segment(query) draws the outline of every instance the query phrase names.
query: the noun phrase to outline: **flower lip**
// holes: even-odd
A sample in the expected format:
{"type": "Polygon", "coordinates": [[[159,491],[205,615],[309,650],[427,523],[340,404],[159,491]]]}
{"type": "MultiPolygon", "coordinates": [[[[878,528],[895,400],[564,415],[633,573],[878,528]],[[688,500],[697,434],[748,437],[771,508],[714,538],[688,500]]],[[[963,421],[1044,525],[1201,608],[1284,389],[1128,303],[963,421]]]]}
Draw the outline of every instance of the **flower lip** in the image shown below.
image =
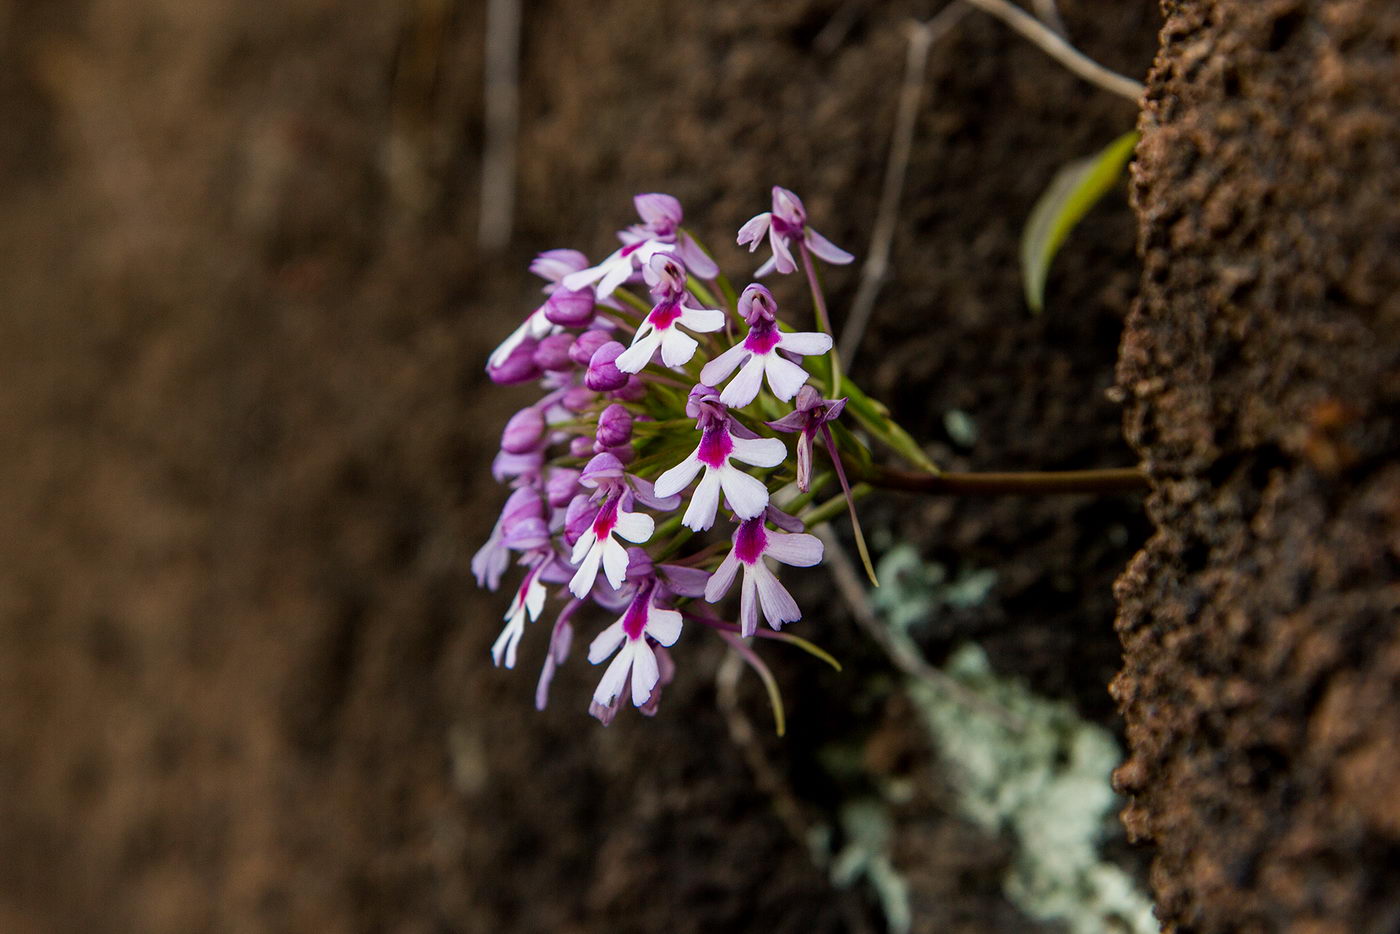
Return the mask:
{"type": "Polygon", "coordinates": [[[753,324],[744,341],[744,347],[755,354],[764,355],[770,352],[782,342],[782,334],[772,321],[760,317],[753,324]]]}
{"type": "Polygon", "coordinates": [[[721,468],[726,464],[735,447],[727,424],[709,426],[704,429],[696,456],[700,463],[713,468],[721,468]]]}
{"type": "Polygon", "coordinates": [[[745,564],[751,565],[760,560],[768,544],[768,536],[764,526],[764,514],[742,522],[735,536],[734,549],[736,557],[745,564]]]}
{"type": "Polygon", "coordinates": [[[651,599],[650,587],[645,587],[629,605],[622,619],[622,629],[629,640],[636,641],[643,637],[649,614],[648,612],[651,599]]]}

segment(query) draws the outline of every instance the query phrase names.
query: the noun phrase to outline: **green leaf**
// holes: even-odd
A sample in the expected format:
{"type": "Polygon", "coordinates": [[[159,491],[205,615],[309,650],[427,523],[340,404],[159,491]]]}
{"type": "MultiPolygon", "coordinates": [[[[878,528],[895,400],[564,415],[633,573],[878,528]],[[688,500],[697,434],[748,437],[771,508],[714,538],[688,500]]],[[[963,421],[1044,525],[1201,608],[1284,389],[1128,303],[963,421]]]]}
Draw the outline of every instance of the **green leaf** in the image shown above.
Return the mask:
{"type": "Polygon", "coordinates": [[[1104,194],[1114,187],[1131,156],[1138,139],[1138,132],[1132,131],[1120,137],[1097,154],[1068,164],[1057,173],[1034,207],[1023,231],[1020,251],[1026,300],[1032,311],[1038,313],[1043,310],[1045,286],[1049,268],[1058,250],[1072,229],[1104,194]]]}

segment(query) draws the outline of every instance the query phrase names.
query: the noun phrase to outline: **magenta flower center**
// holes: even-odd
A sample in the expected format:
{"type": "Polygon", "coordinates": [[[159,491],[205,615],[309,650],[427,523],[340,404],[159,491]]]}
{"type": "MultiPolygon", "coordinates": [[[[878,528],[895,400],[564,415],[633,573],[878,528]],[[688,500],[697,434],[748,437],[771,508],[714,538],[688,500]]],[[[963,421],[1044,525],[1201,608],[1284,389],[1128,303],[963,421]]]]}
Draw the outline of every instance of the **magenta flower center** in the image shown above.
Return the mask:
{"type": "Polygon", "coordinates": [[[683,313],[680,303],[676,301],[663,301],[656,306],[650,314],[648,320],[656,330],[663,330],[669,328],[683,313]]]}
{"type": "Polygon", "coordinates": [[[734,545],[735,556],[743,563],[753,565],[759,561],[766,549],[768,538],[764,525],[764,519],[761,515],[742,522],[735,536],[734,545]]]}
{"type": "Polygon", "coordinates": [[[782,335],[778,329],[775,322],[761,318],[752,325],[743,345],[748,350],[759,355],[766,355],[781,342],[782,335]]]}
{"type": "Polygon", "coordinates": [[[592,529],[596,537],[601,540],[609,535],[617,523],[618,499],[610,498],[602,506],[592,525],[592,529]]]}
{"type": "Polygon", "coordinates": [[[717,425],[705,428],[696,456],[701,463],[712,468],[720,468],[726,465],[734,447],[726,421],[717,425]]]}
{"type": "Polygon", "coordinates": [[[647,588],[637,595],[629,605],[622,619],[623,632],[632,642],[641,639],[644,633],[649,614],[650,588],[647,588]]]}

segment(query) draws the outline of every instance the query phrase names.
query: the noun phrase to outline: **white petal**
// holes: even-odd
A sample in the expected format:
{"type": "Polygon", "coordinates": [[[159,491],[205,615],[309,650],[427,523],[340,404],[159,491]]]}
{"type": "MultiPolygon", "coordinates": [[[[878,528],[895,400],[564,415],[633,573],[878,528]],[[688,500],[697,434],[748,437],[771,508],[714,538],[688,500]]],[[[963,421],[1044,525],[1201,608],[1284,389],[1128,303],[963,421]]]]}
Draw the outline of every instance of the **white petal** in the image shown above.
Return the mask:
{"type": "Polygon", "coordinates": [[[601,279],[606,272],[608,264],[617,256],[616,252],[598,265],[567,274],[560,282],[564,289],[571,291],[577,291],[587,287],[601,279]]]}
{"type": "Polygon", "coordinates": [[[820,332],[788,332],[781,335],[779,346],[782,350],[800,355],[820,355],[829,351],[833,344],[831,336],[820,332]]]}
{"type": "Polygon", "coordinates": [[[753,518],[763,512],[769,501],[768,490],[762,482],[732,466],[727,466],[718,471],[729,508],[741,519],[753,518]]]}
{"type": "Polygon", "coordinates": [[[653,649],[642,639],[632,645],[633,662],[631,692],[633,706],[640,707],[647,702],[660,677],[658,665],[653,649]]]}
{"type": "Polygon", "coordinates": [[[530,328],[530,319],[527,319],[514,331],[493,351],[488,359],[489,366],[498,367],[504,363],[511,353],[526,337],[530,328]]]}
{"type": "Polygon", "coordinates": [[[590,549],[569,584],[570,591],[577,597],[581,599],[585,598],[593,587],[603,552],[602,548],[595,547],[590,549]]]}
{"type": "Polygon", "coordinates": [[[729,591],[740,564],[735,553],[732,549],[721,563],[707,582],[704,595],[707,602],[713,603],[717,602],[729,591]]]}
{"type": "Polygon", "coordinates": [[[698,341],[673,327],[667,330],[661,340],[661,352],[663,363],[668,366],[673,367],[684,365],[692,358],[698,346],[698,341]]]}
{"type": "Polygon", "coordinates": [[[752,576],[752,566],[745,566],[741,587],[740,610],[739,622],[741,629],[741,635],[745,637],[752,636],[757,629],[758,613],[754,580],[752,576]]]}
{"type": "Polygon", "coordinates": [[[814,566],[823,559],[823,545],[820,539],[813,535],[802,533],[786,533],[769,530],[767,534],[768,540],[764,555],[787,565],[802,567],[814,566]]]}
{"type": "Polygon", "coordinates": [[[626,548],[609,536],[601,545],[603,571],[607,579],[614,589],[618,589],[623,585],[628,565],[628,557],[626,548]]]}
{"type": "Polygon", "coordinates": [[[626,637],[622,620],[619,619],[598,634],[591,643],[588,652],[588,659],[591,664],[597,665],[613,654],[626,637]]]}
{"type": "Polygon", "coordinates": [[[816,256],[831,264],[842,265],[852,262],[854,258],[852,254],[836,246],[809,226],[805,231],[805,239],[809,249],[816,256]]]}
{"type": "Polygon", "coordinates": [[[721,402],[730,407],[739,408],[752,402],[761,387],[764,369],[765,357],[754,353],[744,365],[737,376],[731,381],[721,393],[721,402]]]}
{"type": "Polygon", "coordinates": [[[778,399],[785,402],[791,400],[807,380],[809,374],[800,366],[775,353],[766,357],[765,370],[770,388],[778,399]]]}
{"type": "Polygon", "coordinates": [[[518,644],[523,634],[525,618],[524,612],[515,614],[503,629],[492,647],[491,652],[494,664],[498,667],[504,666],[509,669],[513,669],[516,662],[518,644]]]}
{"type": "Polygon", "coordinates": [[[638,544],[648,541],[654,532],[655,524],[651,516],[640,513],[619,512],[614,529],[615,534],[628,541],[638,544]]]}
{"type": "Polygon", "coordinates": [[[724,325],[725,315],[721,310],[683,307],[683,312],[677,323],[692,331],[699,333],[708,333],[720,330],[724,325]]]}
{"type": "Polygon", "coordinates": [[[578,565],[597,541],[596,535],[590,526],[580,536],[574,544],[570,559],[571,564],[578,565]]]}
{"type": "Polygon", "coordinates": [[[787,457],[787,446],[778,438],[765,438],[745,439],[732,437],[733,449],[730,457],[736,460],[759,467],[767,468],[779,466],[787,457]]]}
{"type": "Polygon", "coordinates": [[[615,360],[615,364],[620,371],[628,373],[638,373],[650,362],[658,344],[662,344],[662,335],[651,329],[644,333],[650,326],[645,324],[643,328],[639,330],[630,347],[618,356],[615,360]]]}
{"type": "Polygon", "coordinates": [[[755,581],[755,585],[764,616],[773,630],[781,629],[782,623],[795,621],[801,619],[801,612],[795,601],[773,573],[763,563],[762,559],[749,569],[755,581]]]}
{"type": "Polygon", "coordinates": [[[627,257],[610,267],[597,285],[596,295],[599,300],[609,297],[616,289],[631,277],[633,270],[631,257],[627,257]]]}
{"type": "Polygon", "coordinates": [[[694,531],[702,531],[713,525],[718,508],[720,489],[721,472],[713,468],[706,468],[706,473],[697,487],[681,523],[694,531]]]}
{"type": "Polygon", "coordinates": [[[594,702],[607,707],[620,693],[634,661],[630,643],[619,652],[605,672],[597,687],[593,696],[594,702]]]}
{"type": "Polygon", "coordinates": [[[751,352],[740,342],[709,361],[701,371],[700,382],[707,386],[713,387],[719,385],[751,352]]]}
{"type": "Polygon", "coordinates": [[[754,273],[754,278],[758,279],[764,277],[773,271],[776,265],[776,257],[771,257],[761,265],[754,273]]]}
{"type": "Polygon", "coordinates": [[[769,239],[773,250],[775,267],[779,273],[787,274],[795,271],[797,267],[788,244],[787,237],[778,233],[775,229],[771,229],[769,239]]]}
{"type": "Polygon", "coordinates": [[[771,212],[764,212],[751,218],[739,229],[736,242],[740,245],[749,244],[750,252],[756,249],[768,231],[772,216],[771,212]]]}
{"type": "Polygon", "coordinates": [[[531,581],[527,589],[525,600],[525,607],[531,620],[537,621],[542,611],[546,598],[546,591],[537,574],[531,581]]]}
{"type": "Polygon", "coordinates": [[[704,465],[698,459],[698,447],[695,451],[680,463],[666,471],[657,478],[653,488],[656,496],[663,498],[671,496],[686,488],[704,465]]]}
{"type": "Polygon", "coordinates": [[[682,627],[682,617],[678,611],[651,607],[649,617],[645,627],[645,634],[651,637],[664,646],[673,646],[679,637],[682,627]]]}

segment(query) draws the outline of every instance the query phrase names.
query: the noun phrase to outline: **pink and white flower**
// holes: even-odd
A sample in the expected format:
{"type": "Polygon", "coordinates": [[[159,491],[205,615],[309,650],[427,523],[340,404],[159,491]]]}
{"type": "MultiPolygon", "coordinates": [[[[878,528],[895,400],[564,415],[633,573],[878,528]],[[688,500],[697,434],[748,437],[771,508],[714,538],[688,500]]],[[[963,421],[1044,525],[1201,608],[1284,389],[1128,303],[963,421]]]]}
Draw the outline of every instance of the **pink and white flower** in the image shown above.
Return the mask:
{"type": "Polygon", "coordinates": [[[733,535],[733,547],[706,584],[705,599],[712,604],[719,601],[728,591],[741,565],[744,573],[741,586],[740,617],[741,636],[751,636],[756,631],[760,609],[771,628],[778,631],[784,623],[800,620],[802,611],[765,562],[765,557],[790,566],[808,567],[819,563],[823,555],[823,543],[813,535],[802,533],[784,533],[765,528],[765,517],[761,515],[743,521],[733,535]]]}
{"type": "Polygon", "coordinates": [[[546,590],[539,578],[541,567],[537,566],[529,569],[504,618],[508,621],[490,650],[496,667],[515,668],[518,644],[523,635],[527,614],[530,621],[537,621],[542,611],[546,598],[546,590]]]}
{"type": "Polygon", "coordinates": [[[708,529],[715,521],[721,489],[730,509],[740,518],[750,518],[760,514],[768,504],[768,490],[763,483],[730,463],[731,458],[761,468],[776,467],[786,458],[787,450],[783,441],[771,438],[738,438],[731,433],[729,417],[719,416],[701,418],[702,437],[699,445],[687,458],[658,477],[654,487],[656,495],[664,497],[679,493],[704,469],[704,474],[682,519],[684,525],[696,531],[708,529]]]}
{"type": "Polygon", "coordinates": [[[590,645],[588,657],[591,664],[597,665],[616,653],[594,692],[593,699],[598,706],[608,707],[619,697],[631,675],[631,699],[634,706],[641,707],[646,704],[661,678],[656,653],[648,639],[665,646],[671,646],[678,640],[682,626],[681,614],[674,610],[660,608],[653,604],[653,588],[645,587],[635,596],[622,616],[596,637],[590,645]]]}
{"type": "Polygon", "coordinates": [[[622,586],[628,565],[627,550],[613,535],[638,544],[648,541],[654,532],[654,520],[646,514],[624,511],[621,507],[621,496],[610,496],[605,500],[591,523],[574,544],[570,563],[578,567],[569,584],[570,591],[580,599],[586,598],[594,585],[600,565],[611,586],[616,589],[622,586]]]}
{"type": "Polygon", "coordinates": [[[685,303],[685,269],[673,258],[664,254],[658,254],[652,258],[644,270],[647,280],[652,286],[652,293],[658,300],[635,334],[630,347],[616,359],[615,364],[620,371],[636,374],[649,364],[659,347],[663,364],[671,367],[682,366],[692,358],[698,346],[697,341],[680,330],[682,326],[699,334],[719,331],[724,325],[724,313],[718,310],[688,307],[685,303]]]}
{"type": "Polygon", "coordinates": [[[761,277],[776,269],[779,273],[787,274],[797,270],[790,243],[795,240],[815,255],[829,263],[840,265],[848,264],[854,259],[853,255],[837,247],[808,225],[806,212],[801,200],[796,194],[782,187],[774,186],[772,190],[772,211],[754,216],[741,227],[736,241],[740,245],[748,245],[752,253],[767,235],[774,254],[755,273],[755,277],[761,277]]]}
{"type": "Polygon", "coordinates": [[[830,335],[818,332],[783,332],[778,329],[775,312],[776,305],[770,292],[759,284],[750,284],[741,296],[739,309],[751,327],[744,340],[709,361],[701,371],[700,382],[715,388],[739,368],[739,373],[720,394],[720,401],[731,407],[742,407],[752,402],[760,390],[765,377],[774,395],[782,401],[791,401],[810,376],[804,368],[781,355],[779,351],[801,356],[819,355],[828,352],[833,345],[830,335]]]}
{"type": "Polygon", "coordinates": [[[684,217],[679,201],[670,195],[651,193],[634,196],[634,204],[643,223],[620,231],[618,235],[624,245],[596,266],[569,274],[561,280],[565,288],[578,289],[597,282],[596,293],[599,300],[606,299],[621,285],[659,253],[673,254],[688,268],[701,278],[713,278],[718,272],[718,267],[679,226],[684,217]]]}

